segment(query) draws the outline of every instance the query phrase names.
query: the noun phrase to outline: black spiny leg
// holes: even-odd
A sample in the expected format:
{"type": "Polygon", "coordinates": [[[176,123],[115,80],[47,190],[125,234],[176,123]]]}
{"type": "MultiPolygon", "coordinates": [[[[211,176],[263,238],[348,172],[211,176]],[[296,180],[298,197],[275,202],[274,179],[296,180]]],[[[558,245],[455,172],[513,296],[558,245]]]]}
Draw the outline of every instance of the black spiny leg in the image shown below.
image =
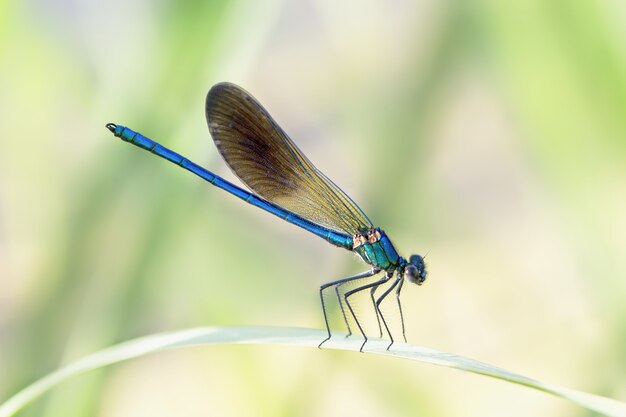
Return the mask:
{"type": "MultiPolygon", "coordinates": [[[[390,330],[386,321],[380,309],[380,305],[384,299],[398,284],[399,280],[397,278],[381,296],[376,302],[376,308],[381,318],[385,328],[389,336],[390,343],[387,347],[387,351],[394,342],[394,340],[390,330]]],[[[389,275],[388,278],[392,278],[389,275]]]]}
{"type": "Polygon", "coordinates": [[[362,327],[359,322],[353,309],[349,302],[348,298],[352,295],[359,292],[370,288],[377,287],[382,284],[389,280],[390,277],[386,274],[381,279],[375,282],[358,287],[345,293],[344,298],[349,309],[361,333],[364,338],[364,341],[359,350],[361,353],[368,339],[362,327]]]}
{"type": "Polygon", "coordinates": [[[376,316],[379,332],[379,337],[382,338],[382,329],[381,325],[379,312],[376,306],[374,294],[378,287],[373,287],[370,291],[370,297],[375,310],[376,316]]]}
{"type": "Polygon", "coordinates": [[[404,282],[403,278],[402,280],[401,278],[398,286],[396,290],[396,298],[400,314],[401,323],[402,327],[402,333],[405,344],[407,341],[405,334],[405,326],[404,322],[402,309],[400,297],[400,293],[404,282]]]}
{"type": "Polygon", "coordinates": [[[352,333],[347,316],[345,312],[343,300],[342,301],[340,293],[339,288],[346,283],[342,283],[335,285],[335,287],[334,287],[337,298],[345,324],[347,329],[347,333],[346,338],[347,338],[352,335],[352,333]]]}
{"type": "Polygon", "coordinates": [[[323,293],[323,290],[329,287],[339,285],[347,282],[372,276],[376,274],[381,270],[377,269],[373,269],[356,275],[327,283],[321,286],[319,291],[324,317],[325,322],[328,334],[328,337],[321,342],[318,346],[318,348],[321,348],[322,344],[331,338],[331,334],[326,311],[323,293]]]}

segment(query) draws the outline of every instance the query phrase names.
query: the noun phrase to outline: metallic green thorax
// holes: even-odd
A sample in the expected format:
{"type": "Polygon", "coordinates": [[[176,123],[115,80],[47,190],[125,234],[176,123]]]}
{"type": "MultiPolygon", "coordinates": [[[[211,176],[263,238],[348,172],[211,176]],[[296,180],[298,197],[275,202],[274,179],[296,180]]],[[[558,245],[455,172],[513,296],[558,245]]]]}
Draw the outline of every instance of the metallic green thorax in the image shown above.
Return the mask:
{"type": "Polygon", "coordinates": [[[376,228],[367,236],[369,239],[353,249],[363,260],[365,262],[377,268],[389,271],[399,267],[402,259],[398,254],[385,232],[377,228],[376,228]],[[381,237],[370,238],[377,235],[381,237]]]}

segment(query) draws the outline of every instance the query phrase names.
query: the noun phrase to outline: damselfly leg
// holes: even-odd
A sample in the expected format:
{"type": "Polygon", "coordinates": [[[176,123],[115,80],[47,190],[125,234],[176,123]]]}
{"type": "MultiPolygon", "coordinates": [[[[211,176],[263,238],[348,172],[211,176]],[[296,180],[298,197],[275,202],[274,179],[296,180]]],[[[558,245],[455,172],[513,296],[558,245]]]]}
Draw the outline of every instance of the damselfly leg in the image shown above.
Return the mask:
{"type": "Polygon", "coordinates": [[[350,327],[348,318],[345,311],[344,304],[344,303],[341,297],[340,290],[340,288],[346,283],[340,283],[334,287],[337,299],[347,330],[346,338],[350,337],[352,334],[351,327],[350,327]]]}
{"type": "MultiPolygon", "coordinates": [[[[347,333],[346,337],[352,336],[352,333],[348,318],[345,311],[344,305],[344,301],[341,296],[340,289],[346,282],[338,284],[334,287],[337,298],[345,324],[347,329],[347,333]]],[[[374,311],[375,311],[379,333],[379,337],[382,337],[382,330],[380,318],[378,310],[376,306],[375,292],[379,287],[372,287],[370,291],[370,297],[374,311]]]]}
{"type": "Polygon", "coordinates": [[[382,338],[382,330],[380,316],[379,311],[376,306],[375,297],[375,293],[378,288],[379,287],[373,287],[370,291],[370,295],[371,301],[375,311],[378,326],[379,332],[379,338],[382,338]]]}
{"type": "Polygon", "coordinates": [[[379,280],[356,288],[345,293],[344,298],[347,305],[355,322],[361,333],[364,338],[364,341],[361,346],[359,350],[361,353],[368,339],[349,301],[349,297],[361,291],[372,288],[377,287],[383,284],[389,280],[391,276],[386,272],[385,275],[379,280]]]}
{"type": "Polygon", "coordinates": [[[387,350],[389,349],[394,342],[394,340],[390,330],[380,308],[380,305],[390,292],[397,286],[400,279],[396,279],[382,295],[377,299],[376,304],[376,309],[381,318],[390,340],[390,344],[388,345],[387,350]]]}
{"type": "MultiPolygon", "coordinates": [[[[345,283],[356,280],[370,277],[376,274],[381,270],[374,268],[364,272],[353,276],[341,279],[327,283],[321,286],[319,291],[324,317],[325,323],[327,330],[328,334],[327,338],[322,341],[318,346],[320,349],[322,345],[331,338],[331,334],[324,298],[323,291],[327,288],[344,284],[345,283]]],[[[345,314],[344,315],[344,319],[347,321],[345,314]]],[[[360,327],[357,320],[357,325],[360,327]]],[[[354,313],[351,314],[354,316],[354,313]]],[[[343,306],[342,311],[343,313],[343,306]]]]}
{"type": "Polygon", "coordinates": [[[405,325],[403,317],[402,306],[401,307],[400,293],[404,282],[403,278],[402,280],[401,278],[398,286],[396,290],[396,298],[400,315],[401,323],[402,335],[405,343],[407,343],[407,340],[405,334],[405,325]]]}

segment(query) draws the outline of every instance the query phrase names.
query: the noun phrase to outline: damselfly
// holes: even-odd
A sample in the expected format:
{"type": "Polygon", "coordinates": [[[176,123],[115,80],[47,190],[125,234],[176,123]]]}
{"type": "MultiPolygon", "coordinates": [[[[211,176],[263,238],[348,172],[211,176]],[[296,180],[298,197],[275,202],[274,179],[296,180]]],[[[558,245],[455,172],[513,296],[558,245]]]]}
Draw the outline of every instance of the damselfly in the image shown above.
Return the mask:
{"type": "Polygon", "coordinates": [[[211,88],[206,99],[206,118],[211,135],[220,153],[233,172],[252,192],[247,191],[223,179],[171,150],[124,126],[109,123],[105,126],[118,137],[178,165],[250,204],[269,212],[326,240],[333,245],[355,252],[371,268],[365,272],[321,285],[319,292],[328,336],[318,346],[330,339],[331,335],[324,297],[324,290],[334,287],[350,335],[351,329],[343,304],[347,308],[364,339],[360,351],[367,341],[367,336],[355,313],[351,298],[357,293],[368,290],[381,333],[381,320],[392,344],[394,339],[380,307],[383,300],[394,290],[402,325],[402,335],[406,342],[400,295],[404,280],[420,285],[427,278],[423,256],[415,254],[407,260],[399,255],[384,231],[374,225],[352,199],[313,165],[256,99],[238,86],[228,83],[220,83],[211,88]],[[379,279],[356,287],[340,295],[339,288],[347,283],[378,275],[383,274],[379,279]],[[392,280],[381,296],[375,297],[376,288],[392,280]]]}

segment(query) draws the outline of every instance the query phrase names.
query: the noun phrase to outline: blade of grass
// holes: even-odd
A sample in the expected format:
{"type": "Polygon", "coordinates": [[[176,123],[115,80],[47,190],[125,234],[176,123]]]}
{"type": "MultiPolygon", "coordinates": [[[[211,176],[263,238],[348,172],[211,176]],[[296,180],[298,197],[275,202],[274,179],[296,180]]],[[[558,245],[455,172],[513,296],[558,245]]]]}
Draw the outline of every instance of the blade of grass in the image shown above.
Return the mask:
{"type": "MultiPolygon", "coordinates": [[[[87,356],[38,380],[13,396],[0,406],[0,417],[10,417],[39,396],[70,377],[95,369],[130,359],[167,349],[212,344],[275,344],[316,347],[325,336],[324,330],[312,329],[272,327],[208,327],[190,329],[142,337],[119,344],[87,356]]],[[[626,404],[612,399],[541,382],[500,368],[464,357],[419,346],[401,343],[395,343],[389,351],[385,350],[388,342],[380,339],[370,339],[364,352],[408,359],[457,369],[467,372],[484,375],[532,388],[570,401],[588,409],[613,417],[626,417],[626,404]]],[[[334,333],[332,339],[324,345],[324,349],[332,349],[358,351],[362,340],[346,339],[344,333],[334,333]]]]}

